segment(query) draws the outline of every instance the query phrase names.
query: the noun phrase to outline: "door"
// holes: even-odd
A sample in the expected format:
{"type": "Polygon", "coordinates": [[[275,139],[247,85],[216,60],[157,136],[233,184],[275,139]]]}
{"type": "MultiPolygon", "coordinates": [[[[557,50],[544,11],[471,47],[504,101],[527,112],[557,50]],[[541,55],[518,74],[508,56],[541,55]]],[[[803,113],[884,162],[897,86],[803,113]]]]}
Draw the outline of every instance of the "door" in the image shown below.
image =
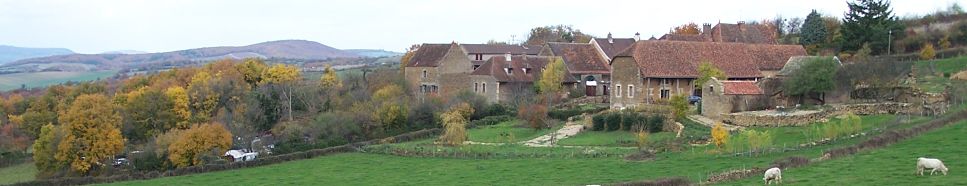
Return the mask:
{"type": "Polygon", "coordinates": [[[597,86],[586,86],[586,96],[596,96],[596,90],[597,86]]]}

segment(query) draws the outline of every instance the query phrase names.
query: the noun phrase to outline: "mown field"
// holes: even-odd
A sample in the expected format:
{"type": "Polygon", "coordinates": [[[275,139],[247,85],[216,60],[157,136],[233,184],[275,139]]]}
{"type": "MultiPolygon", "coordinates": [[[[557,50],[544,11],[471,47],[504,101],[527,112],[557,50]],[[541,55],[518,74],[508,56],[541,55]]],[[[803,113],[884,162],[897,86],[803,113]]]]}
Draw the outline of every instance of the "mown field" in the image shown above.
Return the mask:
{"type": "Polygon", "coordinates": [[[25,163],[8,167],[0,168],[0,185],[12,184],[14,183],[34,180],[37,171],[32,161],[27,163],[25,163]]]}
{"type": "Polygon", "coordinates": [[[118,71],[95,71],[93,72],[38,72],[24,73],[4,74],[0,75],[0,91],[6,91],[20,88],[23,84],[27,88],[44,87],[54,85],[70,81],[88,81],[106,78],[115,75],[118,71]]]}
{"type": "MultiPolygon", "coordinates": [[[[885,148],[863,152],[847,157],[823,162],[799,168],[783,170],[783,183],[794,185],[967,185],[967,172],[963,171],[967,165],[967,136],[967,120],[953,125],[948,126],[912,139],[901,142],[885,148]],[[916,162],[918,157],[940,158],[950,170],[948,176],[915,176],[916,162]]],[[[735,182],[722,185],[749,185],[762,184],[761,177],[754,177],[735,182]]]]}

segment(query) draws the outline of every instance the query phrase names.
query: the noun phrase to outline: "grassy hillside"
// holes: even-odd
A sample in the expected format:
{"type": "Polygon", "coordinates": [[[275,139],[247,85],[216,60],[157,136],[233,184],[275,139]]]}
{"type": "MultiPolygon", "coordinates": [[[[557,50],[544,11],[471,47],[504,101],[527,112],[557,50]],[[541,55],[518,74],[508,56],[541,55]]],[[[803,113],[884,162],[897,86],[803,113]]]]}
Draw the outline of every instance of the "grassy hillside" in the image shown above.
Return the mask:
{"type": "Polygon", "coordinates": [[[113,76],[117,71],[96,71],[94,72],[42,72],[22,73],[6,74],[0,75],[0,91],[6,91],[20,88],[22,84],[26,85],[26,88],[43,87],[63,83],[69,81],[87,81],[101,79],[113,76]]]}
{"type": "Polygon", "coordinates": [[[914,72],[917,76],[919,86],[929,92],[942,92],[946,85],[950,84],[950,78],[945,76],[955,74],[961,71],[967,70],[967,56],[963,56],[959,57],[938,60],[924,61],[916,62],[914,66],[914,72]]]}
{"type": "MultiPolygon", "coordinates": [[[[967,146],[967,120],[923,135],[919,137],[898,143],[892,146],[881,149],[859,153],[853,156],[814,164],[806,167],[783,170],[783,183],[798,185],[853,185],[857,184],[868,185],[967,185],[967,172],[963,171],[967,164],[967,148],[962,148],[967,146]],[[951,170],[947,176],[914,176],[916,161],[917,157],[927,157],[938,158],[944,161],[945,165],[951,170]]],[[[749,185],[762,184],[761,177],[754,177],[725,185],[749,185]]]]}
{"type": "Polygon", "coordinates": [[[35,180],[34,179],[37,172],[36,168],[34,166],[33,162],[23,163],[23,164],[6,167],[0,169],[0,185],[5,185],[19,182],[35,180]]]}

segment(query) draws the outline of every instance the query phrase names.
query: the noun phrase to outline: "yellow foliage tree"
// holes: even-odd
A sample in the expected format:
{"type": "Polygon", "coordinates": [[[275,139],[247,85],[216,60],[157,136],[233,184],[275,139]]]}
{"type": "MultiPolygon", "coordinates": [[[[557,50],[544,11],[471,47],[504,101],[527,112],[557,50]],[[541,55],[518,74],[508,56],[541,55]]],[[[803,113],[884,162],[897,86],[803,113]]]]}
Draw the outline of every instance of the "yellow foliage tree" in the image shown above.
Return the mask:
{"type": "Polygon", "coordinates": [[[203,163],[201,158],[206,155],[218,156],[232,146],[232,135],[222,124],[216,123],[208,123],[196,125],[180,133],[176,140],[172,141],[168,147],[169,161],[177,167],[186,167],[203,163]]]}
{"type": "Polygon", "coordinates": [[[242,74],[243,78],[250,86],[252,88],[256,87],[262,80],[262,75],[267,67],[265,63],[261,59],[257,58],[248,58],[242,63],[236,66],[239,72],[242,74]]]}
{"type": "Polygon", "coordinates": [[[702,33],[699,29],[698,25],[692,22],[693,23],[690,23],[675,27],[671,32],[673,34],[693,35],[697,35],[702,33]]]}
{"type": "Polygon", "coordinates": [[[338,88],[342,86],[342,82],[339,79],[336,72],[332,67],[331,65],[327,64],[325,68],[323,76],[319,79],[321,79],[321,85],[325,88],[329,89],[330,88],[338,88]]]}
{"type": "Polygon", "coordinates": [[[715,124],[711,131],[711,134],[713,142],[716,146],[717,148],[721,149],[724,145],[728,143],[729,135],[729,134],[728,130],[724,128],[723,124],[719,122],[715,124]]]}
{"type": "Polygon", "coordinates": [[[35,166],[39,171],[44,173],[51,172],[55,171],[61,167],[62,163],[55,159],[56,150],[56,138],[57,128],[51,124],[46,124],[48,125],[43,126],[39,137],[34,143],[32,147],[33,151],[33,159],[35,166]]]}
{"type": "Polygon", "coordinates": [[[381,88],[374,93],[371,100],[376,108],[373,112],[374,119],[382,126],[386,128],[401,127],[405,124],[407,113],[405,105],[406,105],[405,101],[400,97],[405,94],[404,90],[399,85],[391,84],[381,88]]]}
{"type": "Polygon", "coordinates": [[[932,60],[936,58],[936,52],[932,44],[928,43],[925,43],[920,53],[920,59],[923,60],[932,60]]]}
{"type": "Polygon", "coordinates": [[[641,128],[635,133],[636,140],[638,147],[639,150],[642,150],[647,145],[649,136],[649,132],[645,129],[641,128]]]}
{"type": "Polygon", "coordinates": [[[176,128],[181,129],[187,129],[189,126],[189,121],[191,117],[190,104],[189,98],[186,90],[179,86],[174,86],[166,89],[164,94],[174,103],[173,112],[175,114],[177,122],[176,124],[176,128]]]}
{"type": "Polygon", "coordinates": [[[472,107],[467,103],[462,103],[453,107],[448,111],[441,114],[441,120],[444,127],[444,132],[439,139],[443,144],[452,145],[461,145],[468,139],[467,135],[466,126],[469,121],[469,117],[474,111],[472,107]]]}
{"type": "Polygon", "coordinates": [[[217,105],[220,97],[219,93],[213,90],[210,84],[214,77],[206,71],[199,71],[194,75],[193,75],[188,86],[191,106],[194,112],[193,119],[199,122],[209,121],[217,105]]]}
{"type": "Polygon", "coordinates": [[[415,53],[419,48],[422,45],[416,44],[412,45],[411,46],[411,47],[407,49],[406,53],[401,57],[400,66],[400,72],[402,73],[406,71],[404,70],[407,64],[409,64],[411,59],[415,53]]]}
{"type": "Polygon", "coordinates": [[[701,89],[704,84],[708,81],[712,79],[713,77],[719,80],[727,80],[726,74],[721,70],[716,67],[708,61],[703,61],[699,66],[698,70],[700,75],[695,81],[695,86],[700,89],[701,89]]]}
{"type": "Polygon", "coordinates": [[[286,102],[286,106],[288,111],[288,120],[291,121],[293,120],[292,115],[292,92],[290,84],[301,77],[300,72],[298,68],[294,66],[290,66],[282,64],[276,64],[266,70],[262,76],[262,83],[267,84],[275,84],[281,86],[282,90],[282,94],[285,98],[286,102]]]}
{"type": "Polygon", "coordinates": [[[66,135],[59,145],[56,157],[58,161],[70,163],[71,170],[83,174],[85,174],[95,166],[104,165],[99,162],[120,153],[124,146],[125,139],[122,137],[120,129],[121,117],[114,105],[110,103],[107,97],[99,94],[86,94],[78,97],[76,99],[70,107],[60,118],[60,122],[65,128],[66,135]]]}
{"type": "Polygon", "coordinates": [[[564,80],[566,74],[566,68],[561,58],[552,58],[549,62],[545,67],[541,75],[538,86],[539,86],[540,92],[550,95],[555,95],[561,93],[563,89],[562,84],[564,80]]]}

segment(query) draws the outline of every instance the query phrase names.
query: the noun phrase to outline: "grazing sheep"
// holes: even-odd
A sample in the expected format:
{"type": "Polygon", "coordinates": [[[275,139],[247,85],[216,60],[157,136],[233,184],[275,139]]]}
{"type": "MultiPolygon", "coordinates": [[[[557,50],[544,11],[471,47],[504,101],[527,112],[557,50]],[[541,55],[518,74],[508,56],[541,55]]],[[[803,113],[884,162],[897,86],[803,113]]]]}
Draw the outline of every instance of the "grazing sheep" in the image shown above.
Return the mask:
{"type": "Polygon", "coordinates": [[[931,169],[930,175],[933,175],[937,170],[941,171],[944,175],[947,175],[948,169],[942,162],[941,160],[937,159],[920,157],[919,159],[918,157],[917,167],[917,171],[920,176],[924,175],[923,174],[924,169],[929,168],[931,169]]]}
{"type": "Polygon", "coordinates": [[[776,181],[777,184],[780,184],[782,179],[781,171],[778,167],[774,167],[769,169],[765,171],[764,177],[763,179],[766,185],[770,184],[772,181],[776,181]]]}

